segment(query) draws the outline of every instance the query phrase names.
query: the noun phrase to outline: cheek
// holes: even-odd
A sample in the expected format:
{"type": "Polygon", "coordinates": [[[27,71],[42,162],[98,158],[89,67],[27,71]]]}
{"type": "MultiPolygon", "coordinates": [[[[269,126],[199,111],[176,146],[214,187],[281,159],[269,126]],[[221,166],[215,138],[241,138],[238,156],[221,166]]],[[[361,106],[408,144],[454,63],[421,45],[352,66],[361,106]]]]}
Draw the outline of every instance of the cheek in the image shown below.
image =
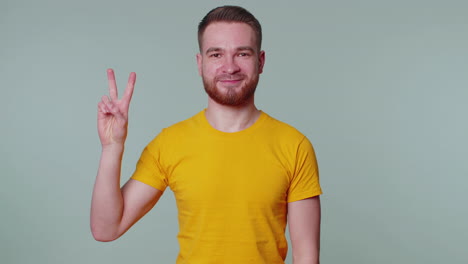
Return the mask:
{"type": "Polygon", "coordinates": [[[219,65],[213,63],[211,64],[207,64],[203,65],[202,69],[205,76],[206,75],[216,75],[218,72],[220,67],[219,66],[219,65]]]}
{"type": "Polygon", "coordinates": [[[244,72],[252,73],[257,72],[258,72],[259,68],[259,64],[257,62],[249,60],[250,61],[244,61],[241,63],[239,65],[244,72]]]}

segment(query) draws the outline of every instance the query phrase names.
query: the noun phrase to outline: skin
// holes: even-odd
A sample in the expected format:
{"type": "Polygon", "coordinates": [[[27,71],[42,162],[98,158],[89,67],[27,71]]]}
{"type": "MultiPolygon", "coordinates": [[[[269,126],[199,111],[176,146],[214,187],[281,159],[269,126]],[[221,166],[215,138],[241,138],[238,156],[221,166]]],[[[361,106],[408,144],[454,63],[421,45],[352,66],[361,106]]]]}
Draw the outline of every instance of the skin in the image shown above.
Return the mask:
{"type": "Polygon", "coordinates": [[[124,145],[127,134],[128,120],[128,111],[136,79],[136,74],[131,72],[123,97],[118,99],[117,89],[113,69],[107,71],[108,77],[110,98],[104,95],[98,105],[98,132],[102,147],[101,157],[98,171],[94,187],[91,208],[91,230],[95,239],[99,241],[111,241],[116,239],[124,233],[156,204],[162,192],[138,181],[130,180],[120,189],[120,178],[121,162],[124,150],[124,145]]]}
{"type": "Polygon", "coordinates": [[[320,199],[318,195],[307,199],[288,203],[288,221],[290,237],[292,246],[293,260],[293,264],[319,264],[320,238],[320,228],[321,216],[320,199]]]}
{"type": "MultiPolygon", "coordinates": [[[[161,191],[135,180],[131,179],[120,189],[120,171],[128,123],[128,110],[133,92],[136,79],[136,74],[131,72],[123,97],[118,99],[116,83],[113,70],[109,69],[108,73],[110,98],[104,95],[98,105],[98,131],[102,147],[101,158],[94,188],[91,209],[91,228],[94,238],[99,241],[113,241],[122,235],[154,206],[162,195],[161,191]]],[[[209,25],[206,29],[202,38],[200,52],[196,57],[199,73],[208,89],[212,89],[222,97],[242,95],[252,82],[256,84],[259,76],[263,71],[265,60],[265,51],[258,50],[254,32],[247,24],[218,22],[209,25]]],[[[294,264],[319,264],[320,224],[320,201],[318,196],[294,202],[288,203],[288,222],[292,246],[294,264]]],[[[208,106],[205,113],[208,121],[214,128],[226,132],[236,132],[249,127],[257,120],[260,114],[254,103],[254,94],[233,105],[208,97],[208,106]]]]}
{"type": "Polygon", "coordinates": [[[214,23],[206,28],[204,36],[210,36],[201,43],[201,53],[197,55],[197,62],[200,76],[201,76],[206,90],[209,95],[209,99],[214,101],[219,104],[229,106],[245,106],[251,104],[253,97],[259,78],[259,74],[262,73],[265,57],[265,53],[252,46],[255,42],[255,35],[250,33],[252,31],[248,25],[239,23],[214,23]]]}
{"type": "MultiPolygon", "coordinates": [[[[204,82],[210,83],[219,94],[224,95],[231,93],[241,94],[249,83],[259,78],[259,74],[263,73],[263,68],[265,61],[265,52],[258,50],[254,32],[247,24],[239,23],[230,23],[220,22],[210,24],[205,30],[201,43],[200,52],[197,56],[198,71],[204,82]],[[230,79],[229,76],[235,76],[230,79]]],[[[221,131],[228,132],[236,132],[245,129],[254,123],[260,115],[260,111],[255,107],[253,94],[250,98],[245,99],[243,103],[238,105],[226,105],[218,102],[210,97],[208,97],[208,106],[205,113],[208,120],[213,127],[221,131]]]]}

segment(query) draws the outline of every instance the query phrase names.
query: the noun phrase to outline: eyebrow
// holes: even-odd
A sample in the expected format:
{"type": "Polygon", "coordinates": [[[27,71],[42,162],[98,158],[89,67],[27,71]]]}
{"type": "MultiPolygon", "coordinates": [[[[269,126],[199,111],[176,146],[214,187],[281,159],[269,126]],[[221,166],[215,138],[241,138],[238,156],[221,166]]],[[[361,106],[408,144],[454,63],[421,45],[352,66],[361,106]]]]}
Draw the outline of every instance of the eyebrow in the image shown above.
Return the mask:
{"type": "MultiPolygon", "coordinates": [[[[255,53],[255,51],[252,47],[246,46],[242,46],[237,48],[236,47],[236,51],[250,51],[254,53],[255,53]]],[[[219,47],[210,47],[212,48],[208,48],[205,53],[207,54],[212,52],[216,52],[223,51],[223,49],[219,47]]]]}
{"type": "Polygon", "coordinates": [[[223,49],[216,47],[210,47],[212,48],[208,48],[205,53],[208,54],[208,53],[221,51],[223,49]]]}

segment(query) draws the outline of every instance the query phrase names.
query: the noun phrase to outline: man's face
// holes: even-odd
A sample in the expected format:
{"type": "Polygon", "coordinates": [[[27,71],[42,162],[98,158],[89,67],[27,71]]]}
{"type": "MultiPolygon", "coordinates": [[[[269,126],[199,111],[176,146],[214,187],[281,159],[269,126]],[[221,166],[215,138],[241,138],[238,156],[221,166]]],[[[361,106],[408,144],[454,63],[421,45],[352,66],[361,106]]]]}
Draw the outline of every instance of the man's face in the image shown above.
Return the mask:
{"type": "Polygon", "coordinates": [[[264,52],[258,50],[255,33],[249,25],[242,23],[215,22],[211,24],[206,28],[201,41],[201,52],[197,56],[198,69],[203,81],[204,86],[207,93],[214,101],[222,105],[239,106],[253,101],[253,97],[259,78],[259,74],[262,73],[265,57],[264,52]]]}

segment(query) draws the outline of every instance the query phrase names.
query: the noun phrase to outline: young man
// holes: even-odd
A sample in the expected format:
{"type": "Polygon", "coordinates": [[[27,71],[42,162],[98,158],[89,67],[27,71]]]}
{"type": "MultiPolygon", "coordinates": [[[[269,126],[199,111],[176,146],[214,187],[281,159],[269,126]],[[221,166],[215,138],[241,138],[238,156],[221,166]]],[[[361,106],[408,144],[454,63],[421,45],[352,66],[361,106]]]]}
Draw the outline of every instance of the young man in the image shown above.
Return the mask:
{"type": "Polygon", "coordinates": [[[127,130],[128,108],[133,91],[136,75],[132,73],[123,97],[119,101],[113,70],[108,70],[110,97],[104,96],[98,106],[98,127],[102,148],[101,160],[93,194],[91,213],[91,227],[95,240],[110,241],[119,237],[152,208],[168,186],[174,192],[178,208],[180,252],[176,263],[236,263],[284,263],[287,251],[285,228],[288,220],[292,244],[294,264],[319,263],[320,209],[319,196],[321,192],[315,155],[309,140],[294,128],[271,117],[256,108],[254,101],[254,93],[265,62],[265,52],[261,50],[261,28],[259,22],[245,9],[233,6],[217,7],[209,12],[199,25],[199,40],[200,52],[197,56],[198,69],[208,96],[208,107],[191,118],[163,130],[143,151],[134,174],[124,186],[120,189],[120,170],[127,130]]]}

